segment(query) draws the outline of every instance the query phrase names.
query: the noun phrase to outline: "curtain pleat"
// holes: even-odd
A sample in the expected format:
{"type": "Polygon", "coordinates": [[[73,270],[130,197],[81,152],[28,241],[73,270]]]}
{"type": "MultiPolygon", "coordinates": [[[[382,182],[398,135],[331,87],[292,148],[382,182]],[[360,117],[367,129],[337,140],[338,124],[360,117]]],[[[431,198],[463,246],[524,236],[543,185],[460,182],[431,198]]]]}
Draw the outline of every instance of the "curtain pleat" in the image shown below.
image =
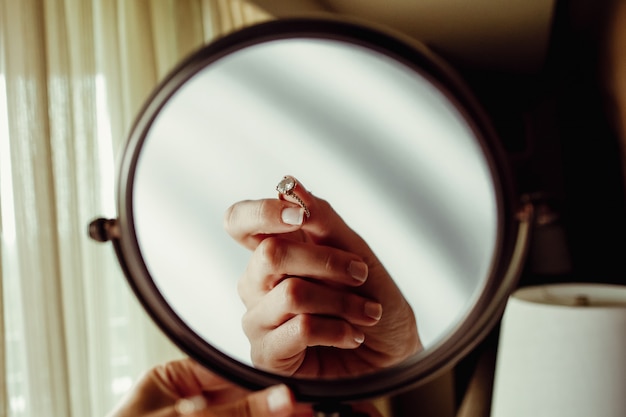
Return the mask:
{"type": "MultiPolygon", "coordinates": [[[[9,412],[7,381],[8,370],[7,363],[7,333],[5,303],[5,291],[3,259],[6,256],[3,242],[5,241],[7,232],[4,227],[3,217],[5,217],[3,206],[3,194],[1,191],[3,188],[4,173],[10,169],[6,161],[10,160],[5,145],[8,144],[7,113],[5,81],[4,77],[0,77],[0,416],[8,416],[9,412]]],[[[3,4],[0,3],[0,25],[5,26],[5,21],[6,11],[3,4]]],[[[5,53],[0,53],[0,74],[4,74],[5,70],[5,53]]],[[[4,32],[0,30],[0,47],[6,43],[4,37],[4,32]]]]}
{"type": "Polygon", "coordinates": [[[213,5],[214,14],[213,25],[216,35],[223,35],[254,23],[258,23],[273,18],[258,6],[243,1],[223,0],[209,0],[213,5]]]}
{"type": "Polygon", "coordinates": [[[36,0],[5,3],[4,11],[12,18],[4,20],[7,55],[11,58],[5,61],[6,88],[10,137],[18,140],[11,140],[11,154],[12,166],[19,167],[19,175],[13,175],[14,209],[15,220],[17,265],[19,269],[24,340],[40,343],[24,343],[23,360],[27,361],[25,373],[29,382],[23,393],[26,403],[33,410],[59,415],[68,411],[68,394],[65,388],[68,384],[65,357],[66,346],[62,321],[62,298],[60,288],[60,275],[56,239],[56,215],[52,177],[51,147],[48,140],[49,132],[47,77],[43,4],[36,0]],[[42,388],[49,395],[37,395],[42,388]],[[22,35],[19,43],[15,34],[22,35]],[[31,46],[26,49],[23,44],[31,46]]]}
{"type": "Polygon", "coordinates": [[[6,127],[0,123],[0,240],[0,294],[3,304],[0,314],[0,416],[28,416],[69,417],[106,415],[139,374],[155,364],[181,356],[181,352],[157,329],[132,295],[110,246],[89,241],[86,231],[89,221],[98,216],[115,217],[115,172],[133,119],[155,86],[183,58],[217,36],[270,17],[254,6],[234,0],[0,0],[0,80],[6,88],[6,106],[0,105],[0,121],[7,119],[6,127]]]}

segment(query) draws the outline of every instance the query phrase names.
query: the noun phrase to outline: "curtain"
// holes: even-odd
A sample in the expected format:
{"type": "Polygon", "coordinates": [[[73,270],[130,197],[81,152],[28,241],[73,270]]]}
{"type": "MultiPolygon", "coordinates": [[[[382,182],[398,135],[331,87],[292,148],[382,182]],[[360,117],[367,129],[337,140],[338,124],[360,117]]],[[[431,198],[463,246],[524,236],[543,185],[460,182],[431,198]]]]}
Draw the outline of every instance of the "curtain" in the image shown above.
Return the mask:
{"type": "Polygon", "coordinates": [[[104,416],[130,387],[136,377],[152,365],[183,355],[153,325],[130,292],[110,246],[98,244],[87,238],[87,226],[94,217],[115,217],[115,170],[133,119],[151,90],[179,60],[211,39],[245,25],[269,18],[265,13],[244,2],[217,0],[0,0],[0,297],[0,416],[104,416]]]}

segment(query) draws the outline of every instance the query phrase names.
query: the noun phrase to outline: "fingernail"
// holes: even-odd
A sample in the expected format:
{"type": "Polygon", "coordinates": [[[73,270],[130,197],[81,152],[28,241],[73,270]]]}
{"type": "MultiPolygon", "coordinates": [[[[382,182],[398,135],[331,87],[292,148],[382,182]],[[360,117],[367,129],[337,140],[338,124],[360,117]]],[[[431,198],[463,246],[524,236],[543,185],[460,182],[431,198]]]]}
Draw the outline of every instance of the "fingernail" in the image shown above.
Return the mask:
{"type": "Polygon", "coordinates": [[[367,279],[368,273],[368,267],[366,263],[358,261],[351,261],[349,265],[348,270],[352,277],[358,281],[363,283],[367,279]]]}
{"type": "Polygon", "coordinates": [[[361,344],[363,343],[365,339],[365,335],[362,333],[356,333],[354,336],[354,341],[359,344],[361,344]]]}
{"type": "Polygon", "coordinates": [[[278,385],[271,388],[269,393],[267,397],[267,404],[268,408],[271,413],[277,413],[285,410],[290,406],[291,402],[291,395],[289,389],[284,385],[278,385]]]}
{"type": "Polygon", "coordinates": [[[365,315],[371,318],[376,320],[380,320],[382,316],[382,305],[378,303],[370,301],[366,301],[364,309],[365,315]]]}
{"type": "Polygon", "coordinates": [[[300,225],[303,223],[304,215],[304,210],[301,208],[291,207],[287,207],[282,210],[281,214],[281,218],[284,223],[291,225],[300,225]]]}
{"type": "Polygon", "coordinates": [[[207,400],[201,395],[192,397],[184,398],[177,401],[174,408],[178,414],[183,415],[193,414],[206,409],[207,405],[207,400]]]}

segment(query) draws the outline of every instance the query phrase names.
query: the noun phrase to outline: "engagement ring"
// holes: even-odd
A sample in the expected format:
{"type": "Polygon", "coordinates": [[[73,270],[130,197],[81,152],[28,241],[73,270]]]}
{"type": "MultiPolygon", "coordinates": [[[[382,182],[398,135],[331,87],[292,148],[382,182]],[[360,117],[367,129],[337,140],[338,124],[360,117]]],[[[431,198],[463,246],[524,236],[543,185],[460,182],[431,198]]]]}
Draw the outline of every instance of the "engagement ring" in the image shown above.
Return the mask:
{"type": "Polygon", "coordinates": [[[296,195],[294,191],[297,186],[297,181],[294,177],[290,176],[286,176],[277,184],[276,189],[280,195],[283,195],[291,197],[297,201],[301,205],[305,212],[306,218],[310,217],[310,211],[306,205],[298,195],[296,195]]]}

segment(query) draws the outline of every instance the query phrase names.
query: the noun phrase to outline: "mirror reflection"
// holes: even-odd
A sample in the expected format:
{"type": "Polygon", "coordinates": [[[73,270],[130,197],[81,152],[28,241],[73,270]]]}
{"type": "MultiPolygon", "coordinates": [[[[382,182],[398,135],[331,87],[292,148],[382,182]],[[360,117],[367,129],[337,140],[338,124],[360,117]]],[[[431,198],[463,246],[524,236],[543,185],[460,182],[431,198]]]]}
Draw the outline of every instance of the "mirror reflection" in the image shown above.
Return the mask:
{"type": "Polygon", "coordinates": [[[434,81],[398,61],[370,49],[331,39],[297,38],[262,42],[240,49],[209,64],[186,82],[158,113],[143,143],[132,182],[132,215],[140,251],[153,280],[171,307],[201,338],[239,361],[284,375],[333,377],[359,374],[395,364],[413,354],[441,343],[469,312],[484,286],[492,266],[498,234],[497,201],[490,168],[469,122],[434,81]],[[275,186],[288,173],[297,179],[296,194],[279,196],[275,186]],[[288,326],[307,316],[315,326],[288,326]],[[281,216],[285,208],[292,209],[286,215],[290,225],[281,216]],[[310,209],[310,218],[302,213],[302,205],[310,209]],[[281,298],[276,288],[293,297],[281,298]]]}
{"type": "Polygon", "coordinates": [[[285,176],[277,187],[282,201],[274,199],[248,200],[236,203],[228,209],[224,224],[230,235],[243,246],[254,252],[237,288],[247,310],[243,320],[244,331],[251,343],[251,358],[255,366],[291,376],[314,377],[341,377],[357,375],[396,364],[422,349],[413,311],[380,261],[364,241],[349,227],[327,202],[312,195],[293,176],[285,176]]]}

